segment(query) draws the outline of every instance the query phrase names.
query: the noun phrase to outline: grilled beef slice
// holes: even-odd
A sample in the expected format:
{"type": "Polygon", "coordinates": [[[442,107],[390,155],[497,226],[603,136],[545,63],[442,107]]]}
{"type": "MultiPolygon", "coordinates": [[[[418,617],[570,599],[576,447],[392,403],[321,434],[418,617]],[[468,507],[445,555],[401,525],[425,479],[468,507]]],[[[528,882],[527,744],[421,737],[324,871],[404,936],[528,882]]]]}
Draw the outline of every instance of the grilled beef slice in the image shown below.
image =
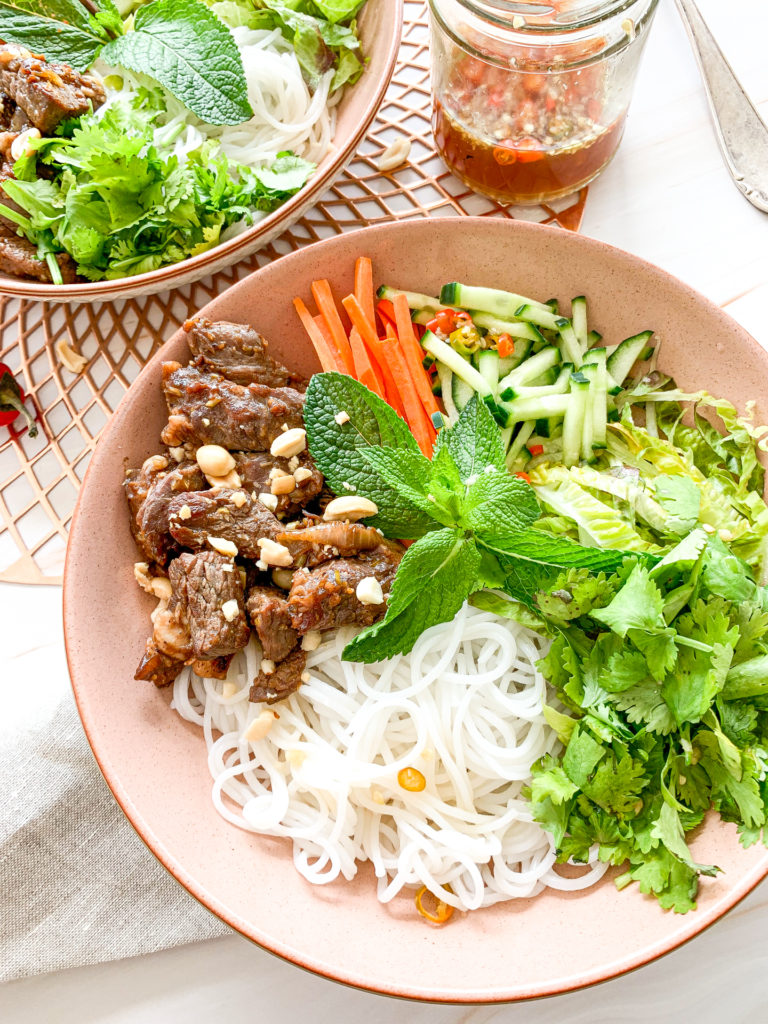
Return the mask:
{"type": "Polygon", "coordinates": [[[197,444],[218,444],[230,450],[253,451],[267,451],[275,438],[285,429],[303,426],[303,394],[291,388],[270,388],[262,384],[239,385],[213,374],[207,374],[194,367],[182,367],[177,363],[164,363],[163,368],[163,386],[170,413],[168,423],[161,436],[164,442],[172,447],[191,441],[197,444]]]}
{"type": "Polygon", "coordinates": [[[129,471],[124,484],[130,510],[132,514],[132,530],[138,546],[149,560],[164,566],[175,549],[173,539],[169,533],[169,505],[176,495],[190,491],[197,492],[206,485],[205,478],[196,463],[169,464],[168,459],[163,456],[154,456],[147,460],[139,471],[129,471]]]}
{"type": "Polygon", "coordinates": [[[237,566],[230,560],[217,553],[208,551],[195,554],[183,553],[169,564],[169,577],[181,611],[190,631],[192,656],[197,659],[210,659],[233,653],[246,646],[250,632],[245,616],[243,587],[237,566]],[[231,600],[237,603],[237,611],[230,622],[223,609],[231,600]]]}
{"type": "MultiPolygon", "coordinates": [[[[267,451],[254,453],[246,452],[233,452],[237,472],[241,479],[243,486],[253,493],[270,493],[272,483],[270,475],[274,469],[288,475],[294,471],[290,467],[291,460],[274,456],[267,451]]],[[[322,489],[324,480],[323,476],[316,467],[309,453],[305,451],[296,457],[298,461],[298,469],[310,470],[311,476],[297,484],[291,492],[277,496],[278,500],[275,514],[289,516],[294,515],[316,498],[322,489]]]]}
{"type": "Polygon", "coordinates": [[[400,544],[382,541],[380,546],[355,558],[340,558],[329,561],[312,570],[300,569],[295,572],[288,600],[292,625],[300,635],[310,630],[326,630],[350,624],[368,626],[382,618],[386,611],[386,600],[379,605],[363,604],[356,596],[357,585],[366,577],[375,576],[381,585],[384,596],[388,595],[404,550],[400,544]]]}
{"type": "Polygon", "coordinates": [[[248,615],[261,643],[264,657],[278,663],[283,661],[295,647],[298,641],[298,635],[291,625],[291,617],[287,601],[277,588],[265,586],[253,586],[249,592],[246,604],[248,615]]]}
{"type": "Polygon", "coordinates": [[[234,542],[240,556],[251,559],[258,559],[261,553],[256,541],[262,538],[274,539],[282,529],[282,525],[262,503],[242,490],[234,490],[224,487],[213,490],[185,493],[172,498],[167,507],[168,527],[172,536],[181,547],[199,550],[205,547],[209,535],[234,542]]]}
{"type": "Polygon", "coordinates": [[[213,372],[241,385],[259,383],[273,388],[288,386],[302,391],[306,389],[307,381],[286,368],[268,354],[268,343],[260,333],[248,325],[223,321],[213,322],[199,316],[187,321],[184,326],[189,346],[194,357],[194,364],[204,371],[213,372]]]}
{"type": "Polygon", "coordinates": [[[270,674],[259,672],[249,692],[249,701],[254,702],[264,702],[272,704],[284,699],[300,688],[302,681],[301,677],[306,665],[306,654],[301,648],[297,648],[275,667],[275,671],[270,674]]]}
{"type": "Polygon", "coordinates": [[[79,116],[100,106],[105,101],[105,92],[99,80],[93,76],[78,73],[66,64],[47,62],[19,46],[1,45],[0,50],[0,90],[18,105],[32,124],[45,135],[50,135],[62,121],[79,116]]]}
{"type": "Polygon", "coordinates": [[[148,638],[146,648],[135,674],[134,679],[151,681],[158,687],[170,685],[184,667],[184,661],[179,661],[159,650],[153,638],[148,638]]]}

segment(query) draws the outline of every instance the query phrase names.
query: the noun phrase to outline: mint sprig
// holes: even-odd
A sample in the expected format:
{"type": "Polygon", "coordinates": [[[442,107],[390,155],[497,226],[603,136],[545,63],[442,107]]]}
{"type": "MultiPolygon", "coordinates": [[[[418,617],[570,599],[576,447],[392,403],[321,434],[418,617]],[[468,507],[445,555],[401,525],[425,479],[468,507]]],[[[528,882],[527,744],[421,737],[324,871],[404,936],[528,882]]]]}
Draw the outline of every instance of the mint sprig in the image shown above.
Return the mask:
{"type": "Polygon", "coordinates": [[[159,82],[202,120],[217,125],[242,123],[252,116],[241,57],[231,32],[201,0],[153,0],[137,9],[131,30],[126,31],[113,0],[98,0],[94,14],[80,0],[0,0],[0,39],[25,46],[47,58],[68,64],[78,71],[85,71],[100,55],[103,60],[149,76],[159,82]]]}
{"type": "Polygon", "coordinates": [[[533,488],[524,480],[509,475],[504,462],[504,449],[499,428],[485,405],[473,396],[453,427],[440,430],[431,461],[421,454],[407,425],[389,406],[354,379],[335,372],[314,375],[307,391],[304,414],[310,450],[317,465],[337,494],[353,492],[375,501],[379,513],[368,522],[391,537],[418,540],[400,563],[386,617],[357,636],[344,651],[349,660],[378,660],[409,651],[424,630],[439,622],[450,620],[469,596],[483,587],[500,588],[534,612],[532,595],[563,567],[585,566],[591,572],[618,565],[627,555],[622,552],[602,553],[531,529],[541,513],[533,488]]]}

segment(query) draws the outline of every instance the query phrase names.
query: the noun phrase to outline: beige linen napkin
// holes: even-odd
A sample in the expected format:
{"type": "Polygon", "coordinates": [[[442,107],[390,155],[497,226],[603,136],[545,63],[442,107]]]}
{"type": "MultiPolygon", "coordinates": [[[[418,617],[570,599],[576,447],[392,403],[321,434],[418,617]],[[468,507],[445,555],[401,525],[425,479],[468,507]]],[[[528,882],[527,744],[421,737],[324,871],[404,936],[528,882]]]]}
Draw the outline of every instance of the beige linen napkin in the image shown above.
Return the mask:
{"type": "Polygon", "coordinates": [[[141,842],[110,793],[87,744],[71,695],[65,696],[50,724],[40,731],[21,732],[0,754],[0,981],[133,956],[226,934],[230,929],[198,904],[163,868],[141,842]]]}

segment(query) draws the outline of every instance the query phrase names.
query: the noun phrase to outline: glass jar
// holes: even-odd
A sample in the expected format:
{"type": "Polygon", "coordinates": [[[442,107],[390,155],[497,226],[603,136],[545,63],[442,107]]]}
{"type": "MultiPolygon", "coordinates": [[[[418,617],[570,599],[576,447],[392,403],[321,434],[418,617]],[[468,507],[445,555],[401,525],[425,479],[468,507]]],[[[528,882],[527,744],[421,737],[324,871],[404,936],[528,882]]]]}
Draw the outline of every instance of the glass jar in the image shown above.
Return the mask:
{"type": "Polygon", "coordinates": [[[592,181],[612,159],[621,139],[638,64],[659,0],[431,0],[433,127],[437,148],[451,171],[472,189],[503,203],[533,204],[570,194],[592,181]]]}

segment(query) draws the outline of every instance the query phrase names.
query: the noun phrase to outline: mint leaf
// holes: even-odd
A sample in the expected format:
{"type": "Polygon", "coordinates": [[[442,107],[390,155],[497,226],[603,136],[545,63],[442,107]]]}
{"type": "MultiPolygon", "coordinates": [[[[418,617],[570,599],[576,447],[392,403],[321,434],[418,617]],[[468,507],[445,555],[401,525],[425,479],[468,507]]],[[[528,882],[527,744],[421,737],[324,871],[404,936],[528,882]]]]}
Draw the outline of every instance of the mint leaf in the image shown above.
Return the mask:
{"type": "Polygon", "coordinates": [[[463,505],[463,520],[467,527],[475,532],[479,540],[504,547],[507,540],[513,540],[540,517],[540,509],[533,489],[524,481],[512,476],[505,469],[502,473],[492,468],[491,472],[485,471],[469,486],[463,505]]]}
{"type": "Polygon", "coordinates": [[[417,538],[436,527],[435,521],[418,506],[410,503],[377,472],[365,456],[365,452],[377,447],[420,454],[416,441],[405,423],[388,404],[352,378],[338,373],[321,373],[313,375],[306,393],[304,417],[310,451],[316,464],[336,494],[357,493],[374,501],[380,512],[368,522],[389,536],[404,539],[417,538]],[[339,425],[334,417],[343,411],[349,416],[349,420],[339,425]]]}
{"type": "Polygon", "coordinates": [[[421,452],[371,446],[359,449],[363,458],[382,479],[408,504],[423,511],[427,515],[446,526],[454,525],[455,515],[443,508],[430,491],[432,464],[421,452]]]}
{"type": "Polygon", "coordinates": [[[451,428],[445,428],[439,432],[436,445],[436,452],[445,444],[457,467],[462,481],[468,483],[485,471],[488,466],[505,471],[505,452],[500,430],[486,406],[477,395],[473,395],[462,411],[458,420],[451,428]]]}
{"type": "Polygon", "coordinates": [[[451,529],[443,529],[427,535],[408,548],[397,572],[384,619],[359,633],[345,648],[342,659],[370,663],[410,651],[423,632],[430,627],[453,618],[474,588],[480,556],[475,544],[451,529]]]}
{"type": "Polygon", "coordinates": [[[105,42],[110,38],[97,22],[95,25],[87,8],[77,0],[0,0],[0,38],[7,42],[22,45],[36,53],[42,54],[50,61],[58,61],[69,64],[77,71],[84,71],[92,64],[105,42]]]}
{"type": "Polygon", "coordinates": [[[153,0],[136,11],[133,31],[109,43],[102,52],[103,59],[111,64],[119,64],[133,71],[146,73],[164,86],[202,120],[215,125],[236,125],[248,120],[252,115],[240,53],[230,31],[201,0],[153,0]]]}
{"type": "Polygon", "coordinates": [[[613,572],[628,558],[652,562],[654,557],[625,551],[585,547],[563,537],[558,537],[533,527],[515,536],[505,539],[503,546],[504,553],[519,559],[559,568],[584,567],[593,572],[613,572]]]}
{"type": "Polygon", "coordinates": [[[660,475],[654,480],[655,498],[669,515],[666,525],[670,532],[680,535],[688,534],[694,527],[698,521],[701,502],[701,493],[698,486],[689,476],[675,475],[660,475]]]}

